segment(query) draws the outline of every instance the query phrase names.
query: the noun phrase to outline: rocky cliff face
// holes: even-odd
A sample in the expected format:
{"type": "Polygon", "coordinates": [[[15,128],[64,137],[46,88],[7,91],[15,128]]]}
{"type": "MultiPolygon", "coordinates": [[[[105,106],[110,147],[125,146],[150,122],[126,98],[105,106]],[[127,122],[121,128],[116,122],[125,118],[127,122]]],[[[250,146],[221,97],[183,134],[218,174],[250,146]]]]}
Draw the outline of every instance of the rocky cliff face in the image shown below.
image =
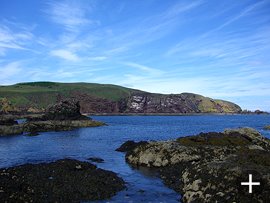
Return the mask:
{"type": "MultiPolygon", "coordinates": [[[[154,113],[219,113],[241,113],[241,108],[237,105],[230,102],[219,100],[215,100],[199,95],[188,93],[165,95],[161,94],[157,94],[142,92],[133,92],[129,97],[123,98],[118,101],[112,101],[107,99],[99,98],[93,96],[85,93],[74,92],[70,95],[80,101],[82,113],[154,113]]],[[[58,100],[64,99],[60,96],[58,100]]]]}
{"type": "Polygon", "coordinates": [[[125,112],[132,113],[236,113],[241,112],[241,108],[237,105],[226,101],[219,100],[215,100],[199,95],[187,93],[178,94],[164,95],[145,93],[140,93],[138,94],[134,94],[129,97],[127,102],[127,106],[125,112]]]}

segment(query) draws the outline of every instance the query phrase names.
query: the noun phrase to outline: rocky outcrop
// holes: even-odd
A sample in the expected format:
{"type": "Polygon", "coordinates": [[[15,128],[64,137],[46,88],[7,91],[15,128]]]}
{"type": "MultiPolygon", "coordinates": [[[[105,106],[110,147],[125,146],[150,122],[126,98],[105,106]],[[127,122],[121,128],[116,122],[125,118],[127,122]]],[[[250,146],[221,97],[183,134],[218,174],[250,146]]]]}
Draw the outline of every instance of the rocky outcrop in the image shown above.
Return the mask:
{"type": "Polygon", "coordinates": [[[33,133],[36,132],[55,131],[63,131],[72,130],[76,128],[85,127],[95,127],[102,126],[105,124],[102,122],[90,120],[71,120],[61,121],[55,120],[57,121],[49,120],[47,121],[33,121],[27,122],[24,124],[22,124],[23,130],[25,132],[29,132],[33,133]]]}
{"type": "Polygon", "coordinates": [[[263,128],[266,130],[270,130],[270,125],[267,125],[263,128]]]}
{"type": "Polygon", "coordinates": [[[127,107],[125,112],[132,113],[240,113],[241,109],[238,105],[225,101],[219,100],[215,100],[199,95],[188,93],[176,94],[166,95],[146,93],[133,93],[129,98],[127,103],[127,107]]]}
{"type": "Polygon", "coordinates": [[[13,112],[17,110],[6,97],[1,98],[0,96],[0,113],[6,113],[13,112]]]}
{"type": "Polygon", "coordinates": [[[27,118],[27,122],[17,125],[7,125],[7,121],[3,121],[4,125],[0,125],[0,135],[6,135],[21,134],[24,132],[30,133],[31,136],[39,132],[52,131],[64,131],[82,127],[95,127],[105,125],[103,122],[93,121],[92,119],[85,116],[81,115],[79,102],[72,100],[65,100],[53,105],[48,107],[46,111],[45,115],[32,117],[27,118]]]}
{"type": "MultiPolygon", "coordinates": [[[[121,105],[122,103],[120,98],[119,102],[110,100],[109,99],[97,97],[93,95],[78,91],[72,91],[70,95],[71,98],[76,98],[76,100],[80,102],[80,111],[83,113],[114,113],[123,112],[123,107],[121,107],[121,105]]],[[[57,101],[66,100],[64,99],[69,99],[69,97],[63,96],[60,93],[57,98],[57,101]]]]}
{"type": "Polygon", "coordinates": [[[44,115],[43,120],[78,120],[84,118],[86,118],[81,115],[80,110],[80,106],[79,101],[77,101],[74,99],[66,99],[48,107],[47,108],[44,115]]]}
{"type": "Polygon", "coordinates": [[[11,125],[0,125],[0,136],[3,135],[11,135],[22,134],[23,132],[28,133],[35,134],[39,132],[54,131],[65,131],[72,130],[76,128],[89,127],[94,127],[103,126],[106,124],[105,123],[97,121],[91,120],[76,120],[58,121],[54,121],[50,120],[48,121],[31,121],[21,124],[15,125],[9,126],[11,125]]]}
{"type": "Polygon", "coordinates": [[[83,162],[69,159],[63,159],[52,163],[28,164],[5,169],[0,169],[0,196],[1,202],[79,202],[107,199],[113,196],[118,192],[125,188],[125,182],[114,173],[106,170],[99,169],[94,165],[87,162],[83,162]]]}
{"type": "Polygon", "coordinates": [[[226,130],[222,133],[202,133],[196,136],[182,137],[174,141],[152,142],[148,144],[137,147],[126,154],[126,161],[135,166],[144,166],[158,168],[161,177],[165,184],[182,194],[182,202],[270,202],[270,141],[252,128],[239,128],[241,129],[226,130]],[[253,175],[253,180],[262,184],[259,186],[254,186],[252,194],[248,194],[248,186],[241,186],[241,182],[248,182],[249,173],[253,175]]]}

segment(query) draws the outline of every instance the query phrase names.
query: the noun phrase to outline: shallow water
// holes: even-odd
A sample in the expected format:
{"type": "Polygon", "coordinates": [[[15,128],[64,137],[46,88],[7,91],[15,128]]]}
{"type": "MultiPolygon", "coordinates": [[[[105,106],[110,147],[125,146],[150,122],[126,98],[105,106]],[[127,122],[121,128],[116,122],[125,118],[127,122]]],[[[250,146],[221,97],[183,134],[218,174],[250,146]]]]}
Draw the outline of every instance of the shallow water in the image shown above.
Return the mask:
{"type": "Polygon", "coordinates": [[[127,189],[119,193],[110,200],[102,201],[105,202],[179,202],[180,196],[172,190],[165,187],[160,179],[156,178],[154,172],[150,171],[145,168],[138,169],[134,169],[125,163],[124,154],[114,150],[127,140],[163,140],[174,139],[181,136],[197,134],[201,132],[218,131],[222,131],[227,128],[231,128],[248,126],[257,129],[265,136],[270,138],[270,131],[263,130],[263,127],[270,124],[270,116],[266,115],[233,115],[223,116],[205,115],[203,116],[93,116],[93,119],[106,122],[108,126],[92,128],[85,128],[62,132],[45,132],[36,137],[20,136],[16,136],[0,137],[0,167],[8,167],[28,163],[46,162],[63,158],[74,158],[86,161],[90,157],[98,157],[103,158],[106,162],[97,164],[98,167],[116,172],[120,176],[127,182],[127,189]]]}

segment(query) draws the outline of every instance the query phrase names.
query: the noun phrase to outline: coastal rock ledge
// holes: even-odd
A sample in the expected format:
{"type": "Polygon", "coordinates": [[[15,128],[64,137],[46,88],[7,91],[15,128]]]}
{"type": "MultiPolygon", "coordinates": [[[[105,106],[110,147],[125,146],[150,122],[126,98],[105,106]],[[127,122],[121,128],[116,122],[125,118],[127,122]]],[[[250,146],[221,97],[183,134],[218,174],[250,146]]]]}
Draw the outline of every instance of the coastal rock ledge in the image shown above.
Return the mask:
{"type": "Polygon", "coordinates": [[[57,202],[61,203],[72,202],[79,202],[86,201],[107,199],[113,196],[118,192],[125,188],[125,182],[114,173],[106,170],[99,169],[94,165],[87,162],[82,162],[77,160],[65,159],[50,163],[28,164],[5,169],[0,169],[0,198],[1,202],[57,202]]]}
{"type": "Polygon", "coordinates": [[[88,117],[81,114],[80,111],[80,107],[79,102],[73,99],[68,99],[59,102],[53,105],[48,106],[44,115],[27,118],[27,120],[25,123],[19,124],[15,121],[11,119],[0,119],[0,135],[8,135],[21,134],[25,132],[30,133],[31,136],[39,132],[52,131],[64,131],[82,127],[95,127],[105,125],[103,122],[95,121],[88,117]]]}
{"type": "Polygon", "coordinates": [[[186,203],[197,202],[270,202],[270,141],[255,130],[250,128],[241,128],[239,129],[226,130],[221,133],[214,132],[206,133],[201,133],[195,136],[182,137],[172,141],[167,141],[149,142],[148,144],[140,145],[131,150],[126,153],[126,161],[134,166],[146,166],[150,168],[157,168],[160,176],[166,185],[178,192],[182,195],[182,202],[186,203]],[[242,186],[240,182],[248,182],[249,174],[253,174],[253,182],[260,182],[260,186],[253,186],[253,194],[248,193],[248,186],[242,186]]]}

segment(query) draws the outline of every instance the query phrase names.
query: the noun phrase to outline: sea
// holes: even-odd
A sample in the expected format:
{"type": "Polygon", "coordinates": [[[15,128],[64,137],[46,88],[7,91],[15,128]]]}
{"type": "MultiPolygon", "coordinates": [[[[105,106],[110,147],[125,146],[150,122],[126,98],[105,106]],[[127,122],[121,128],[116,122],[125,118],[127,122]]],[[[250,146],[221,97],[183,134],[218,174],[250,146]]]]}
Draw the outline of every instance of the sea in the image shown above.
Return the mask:
{"type": "Polygon", "coordinates": [[[91,116],[95,120],[102,121],[109,125],[105,126],[75,129],[71,131],[55,132],[44,132],[37,136],[30,137],[22,135],[6,136],[0,137],[0,168],[16,166],[27,163],[36,163],[49,162],[60,159],[67,158],[71,158],[85,161],[89,158],[96,157],[104,159],[104,163],[94,163],[100,168],[112,171],[116,173],[123,178],[126,183],[127,189],[120,192],[110,199],[97,202],[154,202],[179,202],[181,196],[171,189],[167,188],[157,176],[155,171],[144,167],[138,168],[134,168],[125,162],[125,154],[114,150],[128,140],[140,141],[161,140],[173,140],[179,137],[193,135],[203,132],[220,132],[228,128],[249,127],[254,128],[266,137],[270,138],[270,132],[263,129],[264,126],[270,124],[270,115],[194,115],[192,116],[91,116]]]}

